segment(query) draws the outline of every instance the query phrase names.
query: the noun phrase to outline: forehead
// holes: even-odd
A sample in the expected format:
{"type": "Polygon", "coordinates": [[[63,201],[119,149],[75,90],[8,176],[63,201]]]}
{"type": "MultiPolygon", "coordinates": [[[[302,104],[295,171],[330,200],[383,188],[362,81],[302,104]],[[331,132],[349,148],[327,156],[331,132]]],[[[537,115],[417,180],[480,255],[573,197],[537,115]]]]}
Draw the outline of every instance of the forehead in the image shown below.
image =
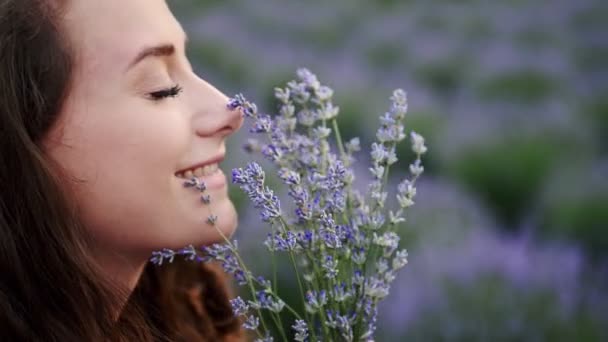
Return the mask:
{"type": "Polygon", "coordinates": [[[164,0],[73,0],[68,2],[63,22],[64,28],[77,53],[78,64],[88,68],[95,66],[96,71],[105,73],[112,72],[121,72],[142,47],[156,45],[160,43],[175,43],[177,48],[181,43],[183,32],[181,27],[171,12],[164,0]]]}

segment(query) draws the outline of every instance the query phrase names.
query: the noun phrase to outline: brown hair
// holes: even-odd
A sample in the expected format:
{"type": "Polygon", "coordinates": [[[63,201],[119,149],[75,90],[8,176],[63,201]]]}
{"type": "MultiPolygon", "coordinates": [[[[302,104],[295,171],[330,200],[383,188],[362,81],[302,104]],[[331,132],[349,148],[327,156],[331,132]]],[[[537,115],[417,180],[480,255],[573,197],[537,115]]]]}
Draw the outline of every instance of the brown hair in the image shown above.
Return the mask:
{"type": "Polygon", "coordinates": [[[93,340],[136,341],[168,340],[173,341],[242,340],[238,320],[234,318],[228,300],[230,293],[224,274],[217,266],[200,264],[179,260],[161,267],[148,264],[133,293],[117,287],[105,279],[88,252],[90,243],[66,187],[59,186],[70,177],[46,157],[40,143],[55,122],[69,91],[73,67],[73,54],[59,27],[61,5],[47,0],[0,0],[0,336],[10,341],[89,341],[93,340]],[[127,300],[117,321],[113,313],[127,300]]]}

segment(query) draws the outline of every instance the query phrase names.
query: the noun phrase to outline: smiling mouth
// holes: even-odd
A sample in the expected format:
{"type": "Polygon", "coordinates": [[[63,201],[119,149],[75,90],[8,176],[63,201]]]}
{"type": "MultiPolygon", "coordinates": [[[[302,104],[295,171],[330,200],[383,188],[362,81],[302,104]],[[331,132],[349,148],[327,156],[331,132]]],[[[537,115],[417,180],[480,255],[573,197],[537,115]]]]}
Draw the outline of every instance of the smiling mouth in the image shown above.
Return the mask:
{"type": "Polygon", "coordinates": [[[179,178],[185,179],[189,179],[193,177],[203,177],[210,176],[218,172],[219,168],[218,163],[212,163],[214,164],[209,164],[202,167],[199,167],[174,174],[179,178]]]}

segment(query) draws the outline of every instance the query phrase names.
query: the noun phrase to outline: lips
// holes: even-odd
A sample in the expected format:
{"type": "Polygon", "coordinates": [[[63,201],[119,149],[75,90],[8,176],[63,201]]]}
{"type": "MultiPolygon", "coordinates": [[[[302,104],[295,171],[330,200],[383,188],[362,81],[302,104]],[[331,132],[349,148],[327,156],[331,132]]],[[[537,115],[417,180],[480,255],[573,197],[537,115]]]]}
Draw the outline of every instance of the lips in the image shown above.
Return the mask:
{"type": "Polygon", "coordinates": [[[218,171],[219,167],[217,163],[213,163],[215,164],[209,164],[202,167],[198,167],[194,169],[190,170],[187,170],[182,173],[176,173],[176,176],[180,178],[189,179],[193,177],[204,177],[212,175],[218,171]]]}
{"type": "Polygon", "coordinates": [[[222,154],[208,160],[194,164],[186,168],[180,170],[175,173],[175,176],[182,178],[184,178],[179,176],[185,176],[189,174],[188,178],[192,177],[197,172],[197,177],[203,176],[207,174],[211,174],[215,172],[219,169],[218,164],[223,161],[224,155],[222,154]]]}
{"type": "Polygon", "coordinates": [[[205,186],[206,191],[219,191],[226,192],[227,180],[225,175],[220,168],[218,164],[222,162],[225,156],[223,152],[214,157],[202,162],[195,163],[188,167],[181,169],[175,173],[175,179],[183,185],[185,180],[189,180],[194,177],[198,178],[205,186]]]}

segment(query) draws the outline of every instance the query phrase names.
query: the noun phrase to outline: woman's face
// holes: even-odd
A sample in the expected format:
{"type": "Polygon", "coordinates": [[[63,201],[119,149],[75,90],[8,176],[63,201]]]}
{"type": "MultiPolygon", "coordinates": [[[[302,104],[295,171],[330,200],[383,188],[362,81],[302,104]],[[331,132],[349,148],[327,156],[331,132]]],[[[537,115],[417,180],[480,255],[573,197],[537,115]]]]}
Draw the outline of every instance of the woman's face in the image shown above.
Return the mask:
{"type": "Polygon", "coordinates": [[[200,178],[208,184],[204,194],[210,195],[210,205],[202,203],[199,190],[183,187],[184,180],[175,173],[196,165],[221,162],[226,152],[225,140],[243,124],[240,112],[227,109],[228,97],[194,74],[184,51],[185,35],[164,0],[71,0],[61,23],[76,54],[76,70],[67,102],[60,115],[58,124],[53,128],[44,143],[46,150],[70,175],[84,181],[69,186],[74,190],[81,217],[102,250],[143,254],[166,247],[176,248],[191,244],[207,244],[221,240],[217,231],[205,222],[211,213],[218,216],[216,227],[228,236],[234,231],[237,221],[234,207],[227,195],[226,178],[222,172],[200,178]]]}

